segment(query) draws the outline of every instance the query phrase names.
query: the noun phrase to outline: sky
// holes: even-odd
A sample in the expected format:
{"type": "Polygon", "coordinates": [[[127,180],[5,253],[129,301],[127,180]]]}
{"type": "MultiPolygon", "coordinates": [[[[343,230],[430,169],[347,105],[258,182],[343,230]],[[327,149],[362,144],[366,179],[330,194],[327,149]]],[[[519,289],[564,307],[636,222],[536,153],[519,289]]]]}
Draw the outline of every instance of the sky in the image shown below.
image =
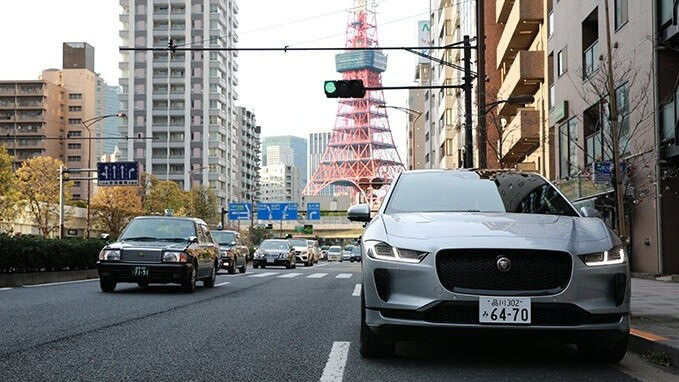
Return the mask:
{"type": "MultiPolygon", "coordinates": [[[[118,84],[120,9],[119,0],[22,0],[18,1],[3,1],[0,17],[0,33],[5,56],[0,62],[0,80],[36,79],[45,68],[60,68],[62,41],[86,41],[95,47],[95,68],[109,84],[118,84]]],[[[323,81],[340,78],[334,67],[334,52],[296,52],[280,53],[240,52],[238,59],[239,99],[236,104],[255,111],[263,136],[295,135],[307,138],[310,132],[328,130],[333,128],[338,101],[324,98],[323,81]]],[[[339,47],[344,46],[348,15],[347,9],[353,6],[354,0],[239,0],[239,47],[339,47]]],[[[417,22],[428,18],[428,0],[377,0],[379,41],[382,46],[417,46],[417,22]]],[[[413,84],[417,57],[408,52],[390,51],[388,55],[388,69],[383,75],[383,86],[400,86],[413,84]]],[[[405,162],[406,113],[388,108],[391,128],[402,158],[405,162]]],[[[408,94],[406,90],[384,92],[387,105],[406,107],[408,94]]]]}

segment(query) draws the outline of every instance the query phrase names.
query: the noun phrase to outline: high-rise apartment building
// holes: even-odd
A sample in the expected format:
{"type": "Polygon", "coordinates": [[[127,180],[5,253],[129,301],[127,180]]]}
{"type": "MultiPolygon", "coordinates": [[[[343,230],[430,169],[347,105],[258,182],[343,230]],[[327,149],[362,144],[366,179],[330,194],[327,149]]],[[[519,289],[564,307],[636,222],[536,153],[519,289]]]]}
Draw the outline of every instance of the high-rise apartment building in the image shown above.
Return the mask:
{"type": "MultiPolygon", "coordinates": [[[[162,180],[174,181],[186,190],[197,185],[209,185],[216,193],[219,205],[238,199],[236,188],[239,151],[234,101],[238,100],[236,71],[238,52],[215,51],[173,52],[136,51],[124,53],[120,67],[123,75],[120,80],[122,106],[128,117],[122,129],[122,135],[152,138],[143,140],[129,140],[122,150],[124,158],[141,162],[140,171],[154,174],[162,180]]],[[[179,46],[232,47],[238,42],[237,27],[238,7],[235,0],[120,0],[122,11],[120,18],[123,24],[120,34],[123,47],[167,47],[169,42],[179,46]]]]}
{"type": "Polygon", "coordinates": [[[293,149],[293,163],[298,169],[300,173],[300,177],[302,184],[306,185],[307,179],[307,143],[305,138],[294,136],[277,136],[273,137],[265,137],[262,141],[262,165],[268,165],[267,156],[267,147],[271,145],[285,146],[293,149]]]}
{"type": "MultiPolygon", "coordinates": [[[[103,78],[98,76],[96,86],[96,116],[113,115],[120,112],[120,96],[119,87],[106,84],[103,78]]],[[[97,129],[95,136],[99,138],[112,138],[120,135],[120,120],[116,118],[108,118],[99,122],[100,128],[97,129]]],[[[119,142],[113,139],[101,139],[93,142],[94,146],[94,151],[97,157],[114,153],[115,148],[119,142]]],[[[119,144],[126,145],[124,141],[119,144]]]]}
{"type": "Polygon", "coordinates": [[[260,180],[259,176],[260,164],[260,141],[261,127],[257,126],[255,113],[248,110],[243,107],[237,107],[237,122],[239,142],[238,147],[240,151],[240,156],[238,174],[238,179],[236,183],[238,188],[236,193],[238,201],[246,202],[259,200],[260,194],[260,180]]]}
{"type": "MultiPolygon", "coordinates": [[[[309,146],[307,178],[309,180],[319,166],[330,141],[331,135],[331,131],[325,131],[323,132],[313,132],[309,134],[309,146]]],[[[326,196],[330,196],[334,194],[335,190],[334,186],[329,186],[322,190],[318,195],[326,196]]]]}
{"type": "MultiPolygon", "coordinates": [[[[409,170],[422,169],[426,169],[425,156],[427,153],[427,148],[425,145],[425,137],[429,137],[429,132],[423,114],[427,112],[425,109],[426,105],[425,90],[421,89],[409,89],[408,108],[413,111],[409,113],[407,123],[407,156],[406,165],[409,170]]],[[[419,63],[416,68],[415,80],[416,86],[425,86],[429,84],[431,72],[431,65],[428,63],[419,63]]]]}

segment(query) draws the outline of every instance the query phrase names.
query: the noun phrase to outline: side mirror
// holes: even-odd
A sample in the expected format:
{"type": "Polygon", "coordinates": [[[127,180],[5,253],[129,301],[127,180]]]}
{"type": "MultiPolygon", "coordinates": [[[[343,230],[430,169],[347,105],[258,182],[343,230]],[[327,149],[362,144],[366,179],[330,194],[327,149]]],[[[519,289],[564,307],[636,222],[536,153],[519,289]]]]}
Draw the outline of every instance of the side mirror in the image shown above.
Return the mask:
{"type": "Polygon", "coordinates": [[[100,239],[106,241],[108,241],[110,239],[110,235],[106,233],[102,233],[101,235],[100,233],[100,239]]]}
{"type": "Polygon", "coordinates": [[[188,239],[189,242],[192,243],[198,243],[198,238],[195,236],[189,236],[188,239]]]}
{"type": "Polygon", "coordinates": [[[350,221],[355,222],[371,222],[371,215],[370,208],[368,204],[361,204],[355,205],[350,207],[347,212],[347,216],[350,221]]]}
{"type": "Polygon", "coordinates": [[[601,218],[601,213],[597,209],[589,207],[582,207],[580,210],[581,215],[585,217],[590,217],[601,218]]]}

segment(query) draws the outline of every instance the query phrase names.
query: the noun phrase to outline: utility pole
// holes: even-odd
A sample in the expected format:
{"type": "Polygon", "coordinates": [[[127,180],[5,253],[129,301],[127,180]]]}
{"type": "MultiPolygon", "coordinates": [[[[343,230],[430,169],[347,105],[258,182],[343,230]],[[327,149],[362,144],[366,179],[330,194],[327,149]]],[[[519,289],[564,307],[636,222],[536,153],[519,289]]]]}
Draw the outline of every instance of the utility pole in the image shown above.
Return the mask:
{"type": "Polygon", "coordinates": [[[464,165],[465,168],[473,168],[473,153],[472,120],[472,101],[473,77],[471,73],[471,53],[472,49],[470,43],[470,37],[466,34],[463,39],[464,45],[464,83],[463,87],[465,92],[465,142],[464,165]]]}
{"type": "Polygon", "coordinates": [[[64,236],[64,169],[65,171],[64,165],[60,165],[59,176],[60,185],[59,190],[60,194],[59,195],[59,239],[62,239],[64,236]]]}
{"type": "Polygon", "coordinates": [[[487,144],[486,107],[486,94],[485,85],[486,81],[485,66],[485,11],[484,7],[485,5],[483,0],[477,0],[477,67],[478,79],[477,90],[478,100],[477,104],[478,126],[478,160],[479,168],[487,168],[487,144]]]}

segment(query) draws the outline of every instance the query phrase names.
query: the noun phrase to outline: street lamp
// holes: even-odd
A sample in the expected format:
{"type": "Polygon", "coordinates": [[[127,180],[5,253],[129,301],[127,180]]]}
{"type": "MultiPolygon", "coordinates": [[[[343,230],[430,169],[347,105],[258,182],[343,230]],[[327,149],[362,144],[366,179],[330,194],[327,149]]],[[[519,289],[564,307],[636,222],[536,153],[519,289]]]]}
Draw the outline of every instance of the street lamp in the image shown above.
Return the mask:
{"type": "Polygon", "coordinates": [[[413,115],[417,115],[417,116],[413,122],[414,123],[418,120],[423,113],[420,111],[415,110],[403,107],[394,106],[388,105],[377,105],[377,108],[388,109],[386,108],[402,111],[408,114],[413,115]]]}
{"type": "MultiPolygon", "coordinates": [[[[87,130],[88,134],[88,150],[87,169],[92,171],[91,156],[92,151],[91,147],[92,141],[91,131],[90,127],[95,124],[105,119],[115,117],[120,118],[124,118],[128,115],[125,113],[120,112],[120,113],[98,116],[82,121],[81,119],[81,125],[87,130]]],[[[87,205],[86,228],[86,237],[89,238],[90,236],[90,220],[91,186],[91,182],[92,178],[88,177],[87,182],[87,205]]]]}
{"type": "Polygon", "coordinates": [[[505,100],[498,100],[487,104],[487,107],[484,112],[484,116],[489,113],[492,109],[501,104],[506,103],[510,104],[521,105],[530,104],[535,102],[535,98],[531,95],[520,95],[511,97],[505,100]]]}

